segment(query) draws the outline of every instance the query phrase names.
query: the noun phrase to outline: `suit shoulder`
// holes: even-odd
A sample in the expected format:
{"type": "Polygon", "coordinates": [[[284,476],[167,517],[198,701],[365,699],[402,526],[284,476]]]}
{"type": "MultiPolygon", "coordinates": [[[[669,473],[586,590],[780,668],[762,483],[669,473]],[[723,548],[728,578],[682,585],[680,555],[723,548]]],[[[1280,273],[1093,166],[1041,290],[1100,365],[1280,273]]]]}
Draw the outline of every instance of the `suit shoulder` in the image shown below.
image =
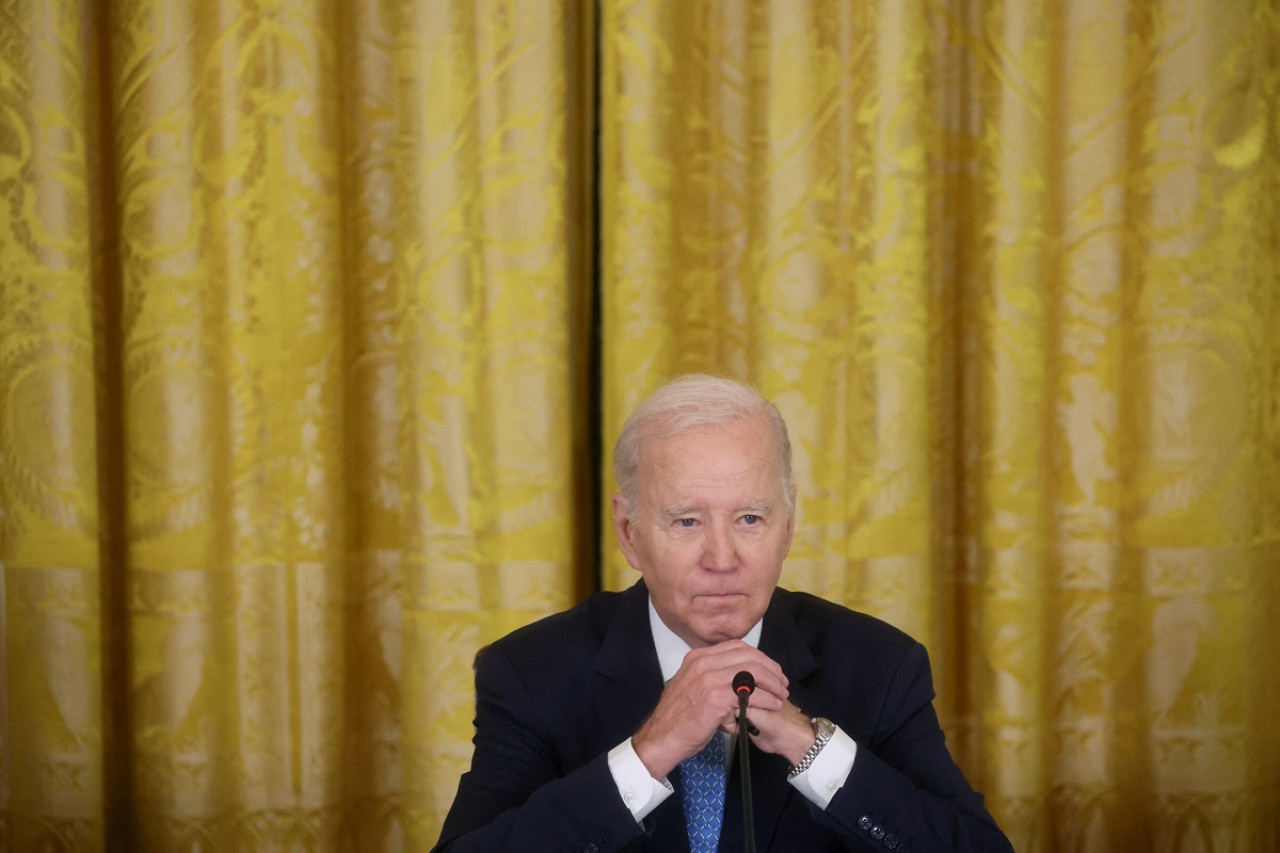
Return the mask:
{"type": "Polygon", "coordinates": [[[904,631],[883,620],[806,592],[780,590],[783,604],[791,613],[797,626],[806,639],[817,647],[832,644],[846,648],[855,642],[859,647],[876,649],[885,654],[903,654],[909,648],[918,644],[916,640],[904,631]]]}
{"type": "Polygon", "coordinates": [[[500,654],[519,666],[535,666],[540,662],[555,661],[562,663],[575,658],[592,655],[600,644],[623,593],[609,592],[596,592],[571,608],[546,616],[510,632],[478,652],[477,660],[491,650],[500,654]]]}

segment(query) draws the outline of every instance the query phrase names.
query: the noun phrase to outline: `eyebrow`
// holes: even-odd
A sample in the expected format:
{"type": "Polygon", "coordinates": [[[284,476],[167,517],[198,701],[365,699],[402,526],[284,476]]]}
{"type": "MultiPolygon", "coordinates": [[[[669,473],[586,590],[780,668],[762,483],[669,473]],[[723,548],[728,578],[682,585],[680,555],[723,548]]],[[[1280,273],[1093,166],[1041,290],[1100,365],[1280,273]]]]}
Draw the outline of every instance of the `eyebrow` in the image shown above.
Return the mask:
{"type": "MultiPolygon", "coordinates": [[[[676,519],[699,512],[699,508],[689,505],[674,505],[663,509],[663,515],[670,519],[676,519]]],[[[734,509],[735,513],[762,514],[766,513],[773,507],[770,501],[762,500],[734,509]]]]}

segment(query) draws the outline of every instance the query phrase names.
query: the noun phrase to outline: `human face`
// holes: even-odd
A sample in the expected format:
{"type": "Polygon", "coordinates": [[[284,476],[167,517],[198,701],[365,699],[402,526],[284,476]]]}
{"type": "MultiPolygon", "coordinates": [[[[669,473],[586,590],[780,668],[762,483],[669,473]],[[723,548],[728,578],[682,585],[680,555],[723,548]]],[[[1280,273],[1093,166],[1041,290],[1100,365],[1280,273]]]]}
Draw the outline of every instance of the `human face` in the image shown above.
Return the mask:
{"type": "Polygon", "coordinates": [[[638,502],[630,518],[625,514],[626,500],[621,494],[613,497],[613,518],[620,545],[631,566],[642,573],[655,608],[662,621],[693,648],[743,637],[765,612],[792,540],[794,517],[783,492],[776,440],[768,419],[760,415],[747,420],[696,429],[677,436],[643,438],[637,475],[638,502]]]}

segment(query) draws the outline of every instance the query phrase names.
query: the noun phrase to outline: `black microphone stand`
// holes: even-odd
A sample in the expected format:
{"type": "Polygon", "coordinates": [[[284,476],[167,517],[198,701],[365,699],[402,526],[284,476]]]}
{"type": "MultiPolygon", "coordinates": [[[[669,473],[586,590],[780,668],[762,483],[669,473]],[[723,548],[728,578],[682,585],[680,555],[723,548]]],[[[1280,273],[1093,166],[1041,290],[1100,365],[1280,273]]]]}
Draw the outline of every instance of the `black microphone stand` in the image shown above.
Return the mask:
{"type": "Polygon", "coordinates": [[[748,752],[750,744],[749,731],[754,729],[747,719],[748,697],[755,687],[754,678],[748,671],[739,672],[734,681],[734,688],[739,698],[738,729],[738,739],[737,748],[740,771],[745,840],[745,850],[749,853],[756,853],[751,777],[748,752]]]}

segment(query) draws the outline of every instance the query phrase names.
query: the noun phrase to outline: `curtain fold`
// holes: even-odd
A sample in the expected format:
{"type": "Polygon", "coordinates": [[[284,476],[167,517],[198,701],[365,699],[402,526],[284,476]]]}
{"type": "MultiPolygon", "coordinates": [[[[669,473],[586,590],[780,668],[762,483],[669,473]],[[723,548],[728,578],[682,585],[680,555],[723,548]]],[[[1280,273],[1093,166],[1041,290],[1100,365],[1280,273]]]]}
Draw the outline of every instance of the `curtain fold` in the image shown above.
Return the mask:
{"type": "Polygon", "coordinates": [[[3,360],[4,685],[3,846],[15,849],[426,849],[433,841],[469,752],[471,656],[482,643],[572,602],[581,588],[584,415],[571,412],[585,350],[582,269],[581,183],[566,180],[583,138],[565,119],[581,96],[579,25],[565,4],[121,2],[66,14],[29,2],[5,21],[5,204],[3,360]],[[89,235],[98,226],[117,232],[97,275],[89,235]],[[99,484],[95,453],[122,453],[99,484]],[[101,78],[106,125],[92,121],[101,78]],[[105,180],[114,193],[94,199],[91,183],[105,180]],[[99,505],[119,528],[99,530],[99,505]]]}
{"type": "Polygon", "coordinates": [[[1280,10],[1269,0],[1093,4],[1081,0],[694,2],[177,0],[13,1],[0,17],[0,849],[429,849],[470,757],[473,654],[486,643],[595,589],[632,583],[608,525],[609,451],[628,410],[665,379],[699,369],[753,381],[780,406],[792,430],[799,522],[782,581],[884,617],[928,645],[951,749],[1020,851],[1264,851],[1280,849],[1280,687],[1280,579],[1280,10]]]}
{"type": "Polygon", "coordinates": [[[0,279],[0,592],[0,722],[0,772],[5,843],[15,849],[40,836],[47,815],[57,814],[67,845],[90,849],[100,841],[100,807],[103,794],[102,671],[106,665],[97,639],[104,628],[101,614],[99,468],[94,431],[100,406],[95,339],[98,311],[94,285],[101,266],[91,209],[101,200],[95,143],[95,92],[85,79],[96,53],[88,29],[78,20],[61,18],[51,9],[23,8],[22,30],[5,23],[0,93],[0,232],[4,234],[0,279]]]}
{"type": "MultiPolygon", "coordinates": [[[[1273,612],[1277,558],[1277,258],[1276,11],[1272,5],[1025,3],[850,4],[818,1],[782,4],[608,4],[602,17],[602,207],[605,435],[613,436],[638,399],[668,376],[695,369],[755,381],[789,417],[800,489],[796,540],[782,580],[888,618],[927,643],[936,662],[941,716],[960,761],[1020,850],[1274,849],[1275,730],[1261,726],[1277,644],[1263,614],[1273,612]]],[[[605,552],[606,581],[616,588],[635,576],[619,555],[605,552]]]]}

